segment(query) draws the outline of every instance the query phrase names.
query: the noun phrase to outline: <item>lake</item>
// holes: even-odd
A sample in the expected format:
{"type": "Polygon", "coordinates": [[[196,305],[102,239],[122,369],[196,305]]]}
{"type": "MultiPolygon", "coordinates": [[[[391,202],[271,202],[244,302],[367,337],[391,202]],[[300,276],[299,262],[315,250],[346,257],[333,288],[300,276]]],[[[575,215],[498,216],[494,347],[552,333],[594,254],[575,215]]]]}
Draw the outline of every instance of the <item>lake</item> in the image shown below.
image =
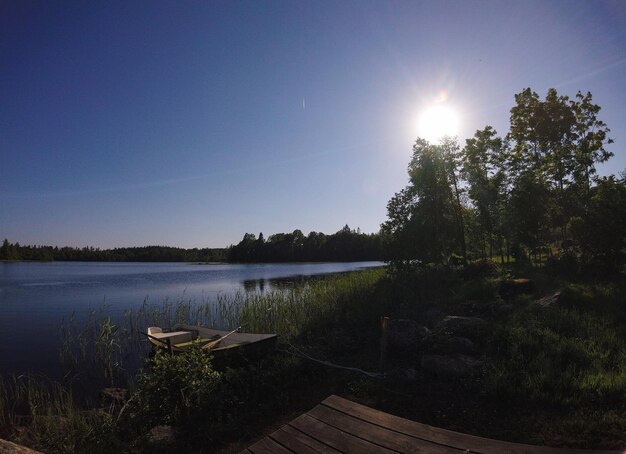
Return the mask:
{"type": "Polygon", "coordinates": [[[62,319],[67,319],[74,313],[77,319],[85,318],[92,310],[100,309],[106,304],[107,312],[114,316],[121,316],[127,309],[137,309],[146,301],[154,303],[181,300],[196,302],[215,302],[219,295],[233,295],[238,292],[261,292],[290,285],[308,276],[354,271],[364,268],[382,266],[379,262],[260,264],[131,263],[90,262],[20,262],[16,263],[0,263],[0,373],[42,372],[52,376],[59,375],[59,330],[62,319]]]}

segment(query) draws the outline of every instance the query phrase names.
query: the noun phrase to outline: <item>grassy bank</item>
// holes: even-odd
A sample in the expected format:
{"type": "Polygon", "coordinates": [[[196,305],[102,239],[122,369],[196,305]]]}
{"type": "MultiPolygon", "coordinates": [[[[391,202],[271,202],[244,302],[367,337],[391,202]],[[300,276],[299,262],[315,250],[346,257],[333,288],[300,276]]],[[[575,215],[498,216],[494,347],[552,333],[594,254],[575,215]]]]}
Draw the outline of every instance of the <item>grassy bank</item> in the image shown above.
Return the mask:
{"type": "Polygon", "coordinates": [[[591,448],[626,448],[622,439],[626,429],[626,312],[624,279],[618,276],[608,281],[590,281],[559,275],[547,268],[474,264],[463,270],[433,268],[392,273],[375,269],[314,281],[286,291],[262,294],[248,293],[221,299],[216,306],[182,300],[144,307],[127,315],[123,323],[116,325],[103,313],[79,328],[66,325],[68,336],[64,355],[78,373],[84,361],[99,362],[104,384],[129,387],[130,400],[119,402],[96,398],[78,403],[67,387],[30,378],[5,379],[0,394],[0,420],[2,436],[50,452],[137,452],[181,449],[196,453],[210,445],[214,451],[237,452],[251,441],[336,393],[402,416],[433,425],[494,438],[538,444],[591,448]],[[135,333],[149,325],[167,326],[177,322],[204,324],[244,325],[249,332],[276,332],[281,335],[278,353],[237,369],[215,370],[208,355],[197,352],[171,357],[161,354],[150,357],[140,375],[125,376],[125,361],[132,351],[143,353],[146,348],[135,333]],[[481,365],[465,375],[438,374],[424,366],[424,356],[449,354],[451,336],[441,328],[441,319],[449,314],[483,319],[482,328],[469,334],[472,354],[481,365]],[[317,359],[373,372],[378,371],[381,314],[429,326],[428,335],[410,348],[391,350],[382,384],[368,376],[322,365],[301,357],[301,353],[317,359]],[[156,441],[144,435],[154,427],[165,424],[174,428],[173,439],[156,441]],[[516,276],[532,278],[532,285],[515,292],[508,285],[516,276]],[[559,293],[545,305],[537,303],[538,298],[559,293]]]}

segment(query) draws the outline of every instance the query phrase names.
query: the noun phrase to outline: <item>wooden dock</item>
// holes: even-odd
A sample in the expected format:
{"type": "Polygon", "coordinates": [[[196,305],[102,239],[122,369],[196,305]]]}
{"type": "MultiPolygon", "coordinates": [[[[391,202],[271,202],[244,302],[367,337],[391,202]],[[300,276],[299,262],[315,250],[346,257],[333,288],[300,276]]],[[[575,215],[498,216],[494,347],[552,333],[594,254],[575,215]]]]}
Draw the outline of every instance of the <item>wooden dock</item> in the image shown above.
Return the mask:
{"type": "Polygon", "coordinates": [[[617,453],[622,451],[595,451],[552,448],[514,443],[483,438],[433,427],[388,414],[333,395],[325,399],[322,403],[241,452],[246,454],[331,453],[415,453],[419,452],[438,453],[458,453],[565,454],[577,454],[594,452],[617,453]]]}

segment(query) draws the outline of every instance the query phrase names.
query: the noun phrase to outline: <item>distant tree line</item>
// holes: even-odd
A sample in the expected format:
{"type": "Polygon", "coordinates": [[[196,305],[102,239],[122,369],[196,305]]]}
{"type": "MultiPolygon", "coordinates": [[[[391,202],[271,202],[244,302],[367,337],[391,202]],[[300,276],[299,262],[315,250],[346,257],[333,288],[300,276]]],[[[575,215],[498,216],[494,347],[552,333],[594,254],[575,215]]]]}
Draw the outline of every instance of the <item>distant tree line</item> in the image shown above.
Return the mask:
{"type": "Polygon", "coordinates": [[[607,161],[614,155],[605,147],[612,142],[607,125],[597,117],[601,107],[593,103],[591,94],[578,92],[573,100],[551,88],[544,99],[529,88],[515,95],[515,104],[510,112],[510,131],[502,138],[490,125],[477,131],[462,149],[455,139],[445,138],[435,145],[418,138],[413,147],[413,155],[408,167],[409,184],[388,202],[388,221],[381,226],[390,258],[396,263],[437,263],[466,262],[472,259],[499,257],[503,260],[525,260],[539,256],[567,257],[617,270],[623,265],[626,242],[626,175],[601,177],[596,176],[596,165],[607,161]]]}
{"type": "Polygon", "coordinates": [[[353,230],[347,225],[336,233],[328,235],[317,232],[311,232],[306,236],[299,230],[295,230],[291,233],[280,233],[274,234],[265,239],[263,233],[259,234],[258,239],[254,234],[246,233],[241,242],[229,249],[228,259],[233,262],[291,262],[314,261],[351,261],[382,260],[383,254],[381,238],[379,234],[364,234],[358,230],[353,230]]]}
{"type": "Polygon", "coordinates": [[[295,230],[291,233],[280,233],[271,235],[266,241],[262,233],[257,237],[253,234],[246,233],[239,244],[225,248],[197,248],[189,249],[160,246],[133,247],[127,248],[102,249],[91,247],[82,247],[22,246],[18,243],[11,243],[6,238],[0,247],[0,260],[13,261],[23,260],[30,261],[97,261],[120,262],[289,262],[316,261],[349,261],[382,260],[383,254],[380,234],[365,234],[346,226],[334,234],[328,235],[323,233],[313,232],[306,236],[299,230],[295,230]]]}
{"type": "Polygon", "coordinates": [[[18,243],[12,244],[6,238],[0,247],[0,260],[24,260],[47,261],[101,261],[138,262],[222,262],[227,260],[227,248],[197,248],[189,249],[161,246],[132,247],[127,248],[102,249],[91,247],[76,248],[71,247],[33,246],[22,246],[18,243]]]}

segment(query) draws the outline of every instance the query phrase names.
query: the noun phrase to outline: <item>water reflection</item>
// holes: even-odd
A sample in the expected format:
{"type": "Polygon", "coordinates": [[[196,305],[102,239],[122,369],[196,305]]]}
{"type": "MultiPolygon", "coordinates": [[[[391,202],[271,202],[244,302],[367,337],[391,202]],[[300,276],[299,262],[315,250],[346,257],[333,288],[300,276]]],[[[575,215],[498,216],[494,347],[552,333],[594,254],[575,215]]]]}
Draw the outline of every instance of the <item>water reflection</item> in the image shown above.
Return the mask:
{"type": "Polygon", "coordinates": [[[241,282],[243,289],[247,292],[269,293],[273,291],[281,291],[289,289],[295,286],[301,285],[315,281],[322,280],[331,276],[341,275],[346,273],[333,273],[331,274],[325,273],[313,275],[300,274],[284,277],[249,279],[244,280],[241,282]]]}

